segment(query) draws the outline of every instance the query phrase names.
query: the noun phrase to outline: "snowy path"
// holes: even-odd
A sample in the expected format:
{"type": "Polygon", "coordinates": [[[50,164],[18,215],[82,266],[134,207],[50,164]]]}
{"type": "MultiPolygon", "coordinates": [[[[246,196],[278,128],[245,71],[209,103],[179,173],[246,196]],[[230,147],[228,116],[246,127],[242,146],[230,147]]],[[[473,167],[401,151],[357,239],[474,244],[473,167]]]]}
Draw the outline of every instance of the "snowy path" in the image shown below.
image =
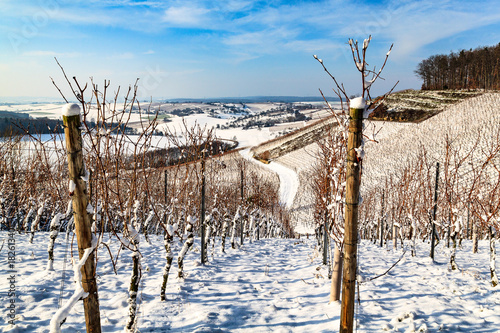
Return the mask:
{"type": "MultiPolygon", "coordinates": [[[[331,323],[328,317],[334,316],[339,310],[339,304],[329,306],[326,302],[317,302],[321,299],[327,300],[328,288],[314,288],[325,284],[315,280],[316,267],[298,253],[311,251],[310,245],[296,240],[267,239],[246,244],[238,250],[228,250],[227,256],[217,255],[206,267],[198,266],[184,282],[172,280],[175,288],[168,296],[171,304],[183,304],[184,306],[171,312],[169,328],[172,332],[311,332],[327,332],[331,323]],[[291,270],[295,271],[293,275],[283,274],[291,270]],[[315,314],[310,313],[313,308],[315,314]]],[[[149,315],[144,316],[144,323],[160,323],[157,328],[142,329],[141,332],[156,332],[161,326],[161,318],[165,316],[164,307],[152,304],[142,310],[149,315]]]]}
{"type": "MultiPolygon", "coordinates": [[[[167,301],[162,302],[159,297],[163,270],[166,260],[161,236],[151,235],[153,245],[149,245],[141,235],[142,273],[141,285],[138,299],[140,315],[138,326],[139,332],[234,332],[249,333],[272,332],[330,332],[332,327],[338,326],[337,314],[340,310],[339,304],[328,305],[328,280],[319,275],[326,276],[325,269],[321,267],[319,257],[312,259],[313,249],[313,240],[281,239],[266,239],[250,243],[248,239],[243,246],[237,249],[226,248],[226,254],[220,253],[220,242],[218,241],[214,256],[209,255],[209,262],[204,266],[200,264],[199,239],[195,239],[195,245],[187,254],[185,262],[186,280],[177,278],[176,258],[181,246],[177,241],[174,247],[175,260],[170,273],[166,293],[167,301]]],[[[20,277],[18,281],[18,332],[46,332],[51,318],[57,309],[60,286],[64,240],[58,239],[56,247],[54,271],[46,272],[46,247],[44,242],[48,237],[48,233],[36,233],[34,244],[27,244],[27,236],[19,237],[19,249],[24,248],[18,255],[18,269],[20,277]]],[[[108,255],[100,250],[98,268],[98,288],[103,332],[122,332],[126,321],[128,290],[131,268],[131,251],[122,251],[117,266],[118,275],[114,274],[108,255]]],[[[85,331],[83,304],[79,302],[63,326],[63,332],[85,331]]],[[[67,301],[73,289],[71,265],[67,264],[65,295],[67,301]]],[[[0,286],[0,300],[6,304],[7,297],[4,288],[7,284],[2,282],[0,286]]],[[[0,332],[11,332],[4,317],[5,322],[0,322],[0,332]]],[[[119,243],[111,241],[110,247],[115,254],[119,243]]]]}
{"type": "Polygon", "coordinates": [[[253,158],[249,148],[240,151],[240,154],[246,159],[261,166],[273,171],[277,173],[280,181],[280,200],[287,208],[291,208],[293,204],[295,196],[298,190],[299,186],[299,179],[297,173],[293,170],[286,167],[276,162],[271,162],[267,164],[262,163],[253,158]]]}
{"type": "MultiPolygon", "coordinates": [[[[199,238],[195,239],[194,248],[188,252],[185,261],[186,280],[176,279],[177,269],[175,263],[170,272],[166,293],[167,301],[162,302],[159,297],[163,268],[166,262],[162,236],[151,235],[151,246],[141,235],[142,276],[139,294],[139,317],[138,328],[140,332],[225,332],[248,333],[281,332],[338,332],[340,309],[339,303],[328,304],[330,282],[318,252],[314,250],[315,239],[265,239],[251,243],[247,239],[242,247],[235,249],[228,248],[222,255],[217,239],[214,256],[209,255],[209,262],[204,266],[199,263],[200,255],[199,238]]],[[[400,257],[402,252],[378,247],[367,241],[362,241],[358,252],[360,280],[365,281],[360,286],[360,305],[356,302],[357,333],[394,332],[467,332],[500,333],[500,295],[498,287],[494,288],[489,284],[488,245],[486,241],[480,241],[479,253],[471,254],[471,241],[464,241],[463,249],[457,249],[457,262],[461,271],[450,271],[448,263],[450,251],[441,241],[436,251],[436,263],[429,259],[429,244],[417,242],[417,257],[411,257],[408,251],[403,259],[389,273],[371,281],[367,280],[383,273],[400,257]]],[[[5,315],[0,322],[0,332],[46,332],[51,318],[57,310],[65,244],[63,237],[56,239],[54,271],[46,271],[48,233],[40,232],[35,235],[34,244],[28,244],[28,235],[16,235],[16,329],[9,326],[5,315]]],[[[128,285],[132,268],[131,251],[123,250],[120,254],[116,276],[106,249],[99,249],[98,254],[97,280],[103,332],[122,332],[127,318],[128,285]]],[[[67,321],[63,326],[63,332],[83,332],[85,328],[83,305],[80,301],[70,313],[67,321]]],[[[0,271],[0,303],[9,305],[8,288],[8,271],[4,269],[0,271]]],[[[73,292],[71,264],[67,263],[64,302],[73,292]]],[[[7,267],[7,256],[4,248],[0,255],[0,267],[7,267]]],[[[115,255],[120,245],[115,239],[108,244],[115,255]]],[[[174,246],[175,259],[181,246],[177,240],[174,246]]],[[[6,232],[0,232],[0,241],[5,238],[6,232]]]]}

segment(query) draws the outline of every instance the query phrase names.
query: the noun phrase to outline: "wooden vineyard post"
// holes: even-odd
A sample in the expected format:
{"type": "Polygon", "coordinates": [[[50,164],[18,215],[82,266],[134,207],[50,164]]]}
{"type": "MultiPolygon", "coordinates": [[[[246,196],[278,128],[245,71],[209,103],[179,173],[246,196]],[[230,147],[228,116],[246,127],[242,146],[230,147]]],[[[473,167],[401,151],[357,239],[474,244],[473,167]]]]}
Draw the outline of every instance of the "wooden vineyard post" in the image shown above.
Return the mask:
{"type": "Polygon", "coordinates": [[[358,214],[360,180],[360,172],[361,168],[357,153],[355,149],[360,147],[362,138],[362,127],[363,113],[366,105],[363,98],[351,99],[348,135],[346,175],[346,191],[344,253],[342,291],[341,295],[342,299],[340,325],[340,333],[353,332],[355,297],[356,272],[357,262],[357,244],[358,214]]]}
{"type": "Polygon", "coordinates": [[[328,214],[329,213],[325,212],[325,219],[323,229],[323,265],[327,265],[328,261],[327,259],[328,251],[327,253],[328,247],[327,249],[328,243],[328,237],[327,233],[328,231],[328,214]]]}
{"type": "Polygon", "coordinates": [[[467,221],[466,238],[467,240],[471,238],[469,237],[470,233],[470,201],[468,201],[467,212],[467,221]]]}
{"type": "Polygon", "coordinates": [[[384,229],[384,212],[385,194],[385,189],[382,193],[381,213],[380,222],[380,247],[383,247],[384,229]]]}
{"type": "MultiPolygon", "coordinates": [[[[87,212],[87,206],[89,201],[86,183],[82,178],[86,173],[83,160],[80,113],[80,108],[78,104],[68,104],[63,107],[63,120],[66,144],[69,173],[69,179],[73,182],[70,187],[75,186],[72,199],[75,228],[77,239],[79,258],[81,259],[85,249],[92,248],[92,240],[91,223],[90,218],[87,212]]],[[[89,295],[83,300],[87,332],[97,333],[101,331],[99,304],[96,280],[95,263],[94,252],[91,253],[81,269],[82,277],[82,283],[84,291],[89,295]]]]}
{"type": "Polygon", "coordinates": [[[203,156],[201,162],[201,212],[200,216],[201,230],[201,264],[205,264],[207,260],[206,252],[205,231],[205,181],[206,183],[205,176],[205,155],[203,152],[203,156]]]}
{"type": "MultiPolygon", "coordinates": [[[[243,165],[240,172],[240,187],[241,207],[243,210],[244,198],[244,174],[243,165]]],[[[243,245],[244,239],[244,223],[243,214],[241,214],[240,217],[240,224],[241,228],[240,232],[241,234],[240,241],[240,245],[243,245]]]]}
{"type": "Polygon", "coordinates": [[[434,203],[432,221],[431,242],[431,247],[430,256],[434,262],[435,253],[435,249],[436,229],[435,223],[436,219],[437,207],[438,191],[439,169],[439,162],[437,162],[436,167],[435,189],[434,196],[434,203]]]}
{"type": "Polygon", "coordinates": [[[341,252],[337,244],[335,244],[333,266],[330,297],[330,302],[338,301],[340,299],[341,291],[341,282],[342,264],[342,260],[343,260],[341,252]]]}
{"type": "Polygon", "coordinates": [[[164,223],[166,226],[167,222],[167,215],[166,211],[168,206],[168,178],[167,169],[165,169],[164,172],[164,190],[165,208],[164,223]]]}

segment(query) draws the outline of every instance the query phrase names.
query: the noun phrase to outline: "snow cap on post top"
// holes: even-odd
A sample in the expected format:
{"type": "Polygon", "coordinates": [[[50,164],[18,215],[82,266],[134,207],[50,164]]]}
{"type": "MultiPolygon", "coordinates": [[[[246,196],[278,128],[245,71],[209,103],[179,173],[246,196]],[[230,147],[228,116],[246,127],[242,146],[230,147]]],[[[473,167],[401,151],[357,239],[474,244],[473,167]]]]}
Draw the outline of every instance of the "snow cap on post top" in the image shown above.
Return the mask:
{"type": "Polygon", "coordinates": [[[350,102],[350,108],[355,109],[364,109],[366,105],[366,103],[365,99],[361,97],[356,97],[358,98],[351,99],[350,102]]]}
{"type": "Polygon", "coordinates": [[[73,116],[80,115],[80,107],[78,104],[72,103],[67,103],[69,104],[65,104],[62,108],[62,115],[68,117],[73,116]]]}

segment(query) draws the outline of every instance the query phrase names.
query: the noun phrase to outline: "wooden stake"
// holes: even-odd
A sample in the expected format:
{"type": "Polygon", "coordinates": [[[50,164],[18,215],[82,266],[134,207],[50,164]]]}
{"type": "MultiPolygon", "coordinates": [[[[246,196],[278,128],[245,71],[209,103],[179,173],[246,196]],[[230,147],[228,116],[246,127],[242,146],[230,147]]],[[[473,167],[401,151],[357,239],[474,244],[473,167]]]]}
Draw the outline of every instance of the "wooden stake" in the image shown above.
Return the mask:
{"type": "Polygon", "coordinates": [[[335,245],[333,265],[333,271],[331,284],[330,299],[330,303],[336,301],[340,299],[341,291],[341,287],[342,265],[342,255],[339,248],[336,243],[335,245]]]}
{"type": "Polygon", "coordinates": [[[467,211],[467,228],[466,239],[470,239],[470,209],[470,201],[468,202],[467,211]]]}
{"type": "Polygon", "coordinates": [[[381,213],[380,222],[380,247],[383,247],[384,227],[384,212],[385,194],[385,189],[382,193],[381,213]]]}
{"type": "Polygon", "coordinates": [[[202,180],[201,189],[201,212],[200,216],[201,220],[200,219],[201,227],[201,263],[204,265],[207,261],[206,250],[205,233],[205,155],[203,152],[203,156],[201,162],[201,182],[202,180]]]}
{"type": "MultiPolygon", "coordinates": [[[[240,188],[241,206],[243,210],[244,198],[244,172],[243,167],[242,165],[240,172],[240,188]]],[[[244,241],[244,223],[243,214],[244,213],[240,214],[240,227],[241,225],[240,231],[241,235],[240,240],[240,245],[243,245],[244,241]]]]}
{"type": "Polygon", "coordinates": [[[327,258],[328,234],[327,236],[328,228],[328,213],[329,212],[325,211],[325,219],[323,227],[323,265],[327,265],[328,261],[327,258]]]}
{"type": "MultiPolygon", "coordinates": [[[[164,191],[165,207],[169,206],[168,205],[168,178],[167,169],[165,169],[164,172],[164,191]]],[[[165,225],[167,221],[165,217],[165,225]]],[[[166,213],[165,216],[166,218],[166,213]]]]}
{"type": "MultiPolygon", "coordinates": [[[[79,258],[81,259],[85,249],[92,247],[92,237],[90,217],[87,212],[88,198],[86,184],[82,177],[86,173],[83,162],[80,112],[80,107],[76,104],[68,104],[63,107],[63,120],[65,135],[69,173],[69,179],[76,184],[72,200],[73,206],[75,228],[77,239],[79,258]]],[[[81,270],[82,274],[82,283],[84,291],[90,294],[83,300],[87,333],[101,333],[99,305],[97,287],[95,276],[95,264],[94,251],[89,256],[81,270]]]]}
{"type": "Polygon", "coordinates": [[[362,123],[364,107],[360,108],[351,108],[350,110],[346,174],[346,197],[345,220],[344,253],[342,295],[340,330],[341,333],[353,332],[355,297],[356,274],[357,262],[357,244],[358,214],[360,179],[360,174],[361,166],[355,148],[360,148],[362,137],[362,123]]]}
{"type": "Polygon", "coordinates": [[[434,262],[435,252],[436,228],[435,224],[436,218],[437,208],[438,190],[439,170],[439,162],[437,162],[436,167],[435,189],[434,197],[433,218],[432,222],[431,243],[431,249],[430,256],[434,262]]]}

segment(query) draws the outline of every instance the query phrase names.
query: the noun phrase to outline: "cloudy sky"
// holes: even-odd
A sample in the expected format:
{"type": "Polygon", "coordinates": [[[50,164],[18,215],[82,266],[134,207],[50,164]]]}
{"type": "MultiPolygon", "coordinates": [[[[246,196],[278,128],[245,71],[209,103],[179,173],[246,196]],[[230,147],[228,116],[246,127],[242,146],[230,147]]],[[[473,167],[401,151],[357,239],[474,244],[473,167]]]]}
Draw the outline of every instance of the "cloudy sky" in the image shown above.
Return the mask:
{"type": "Polygon", "coordinates": [[[315,53],[346,87],[348,94],[360,94],[360,77],[354,66],[347,43],[348,38],[362,39],[373,36],[368,53],[368,64],[379,68],[392,42],[394,47],[384,74],[385,80],[373,87],[373,92],[382,93],[399,80],[398,89],[419,88],[421,83],[413,72],[421,60],[434,54],[493,45],[500,43],[500,13],[497,0],[468,1],[444,0],[349,1],[345,0],[317,1],[184,0],[172,1],[110,0],[0,0],[0,102],[14,96],[59,97],[50,76],[67,92],[63,76],[54,59],[56,57],[70,77],[76,76],[80,82],[92,81],[102,86],[105,78],[111,80],[111,88],[126,87],[139,79],[142,98],[210,97],[276,95],[319,96],[318,87],[330,95],[333,84],[313,57],[315,53]]]}

